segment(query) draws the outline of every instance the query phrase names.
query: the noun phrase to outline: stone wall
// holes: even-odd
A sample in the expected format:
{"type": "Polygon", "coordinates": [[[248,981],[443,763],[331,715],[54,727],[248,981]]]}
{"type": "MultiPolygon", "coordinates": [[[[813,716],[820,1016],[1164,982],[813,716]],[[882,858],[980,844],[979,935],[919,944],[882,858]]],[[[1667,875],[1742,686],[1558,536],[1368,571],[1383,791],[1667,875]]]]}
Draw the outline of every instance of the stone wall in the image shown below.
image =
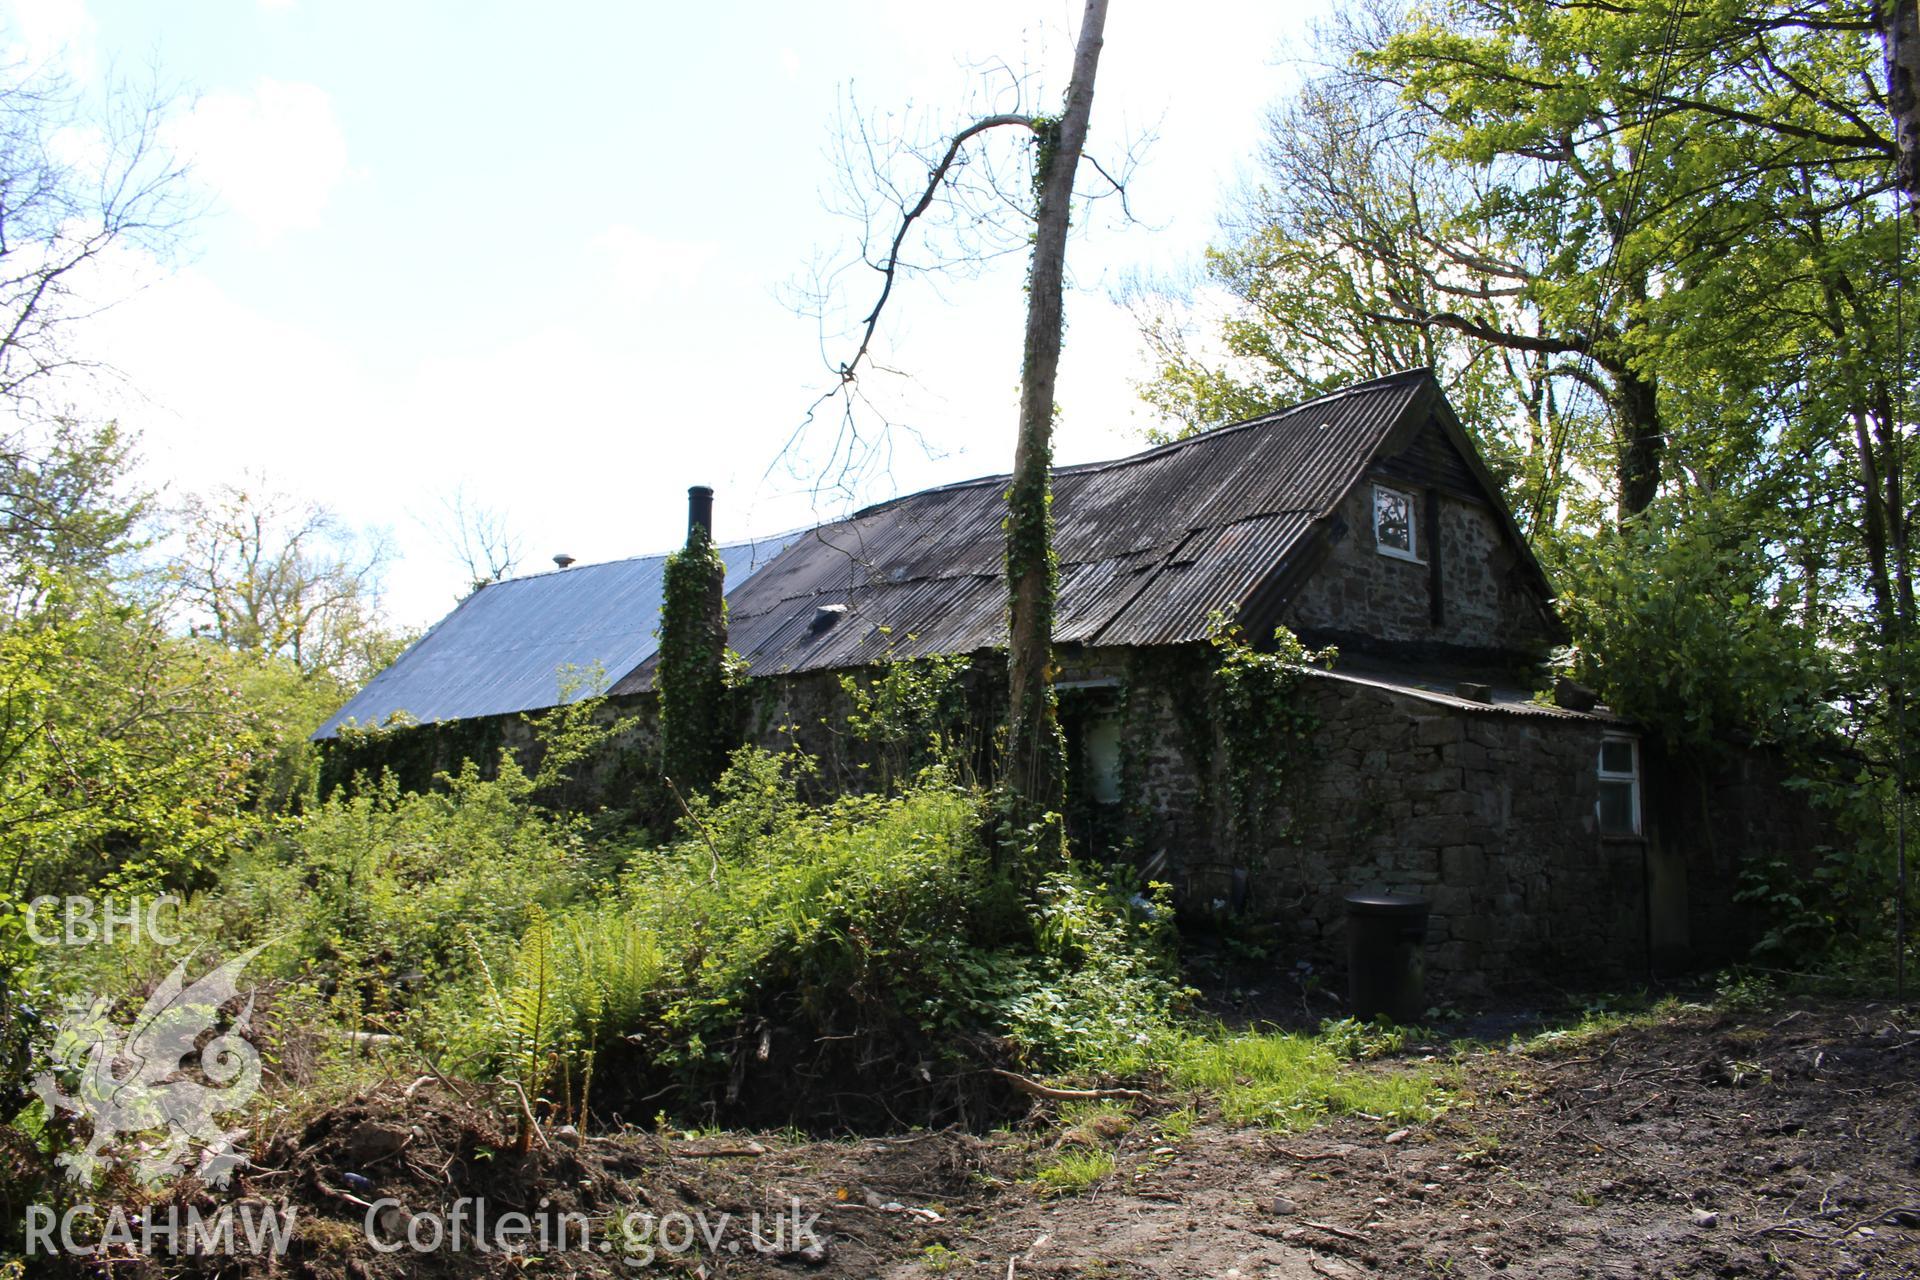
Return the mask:
{"type": "MultiPolygon", "coordinates": [[[[1173,885],[1188,914],[1245,913],[1279,923],[1287,950],[1344,965],[1345,894],[1359,889],[1418,893],[1434,904],[1428,961],[1439,993],[1514,982],[1641,977],[1653,951],[1668,968],[1717,961],[1740,953],[1752,940],[1752,921],[1732,899],[1742,867],[1753,858],[1805,858],[1819,840],[1818,826],[1771,758],[1751,752],[1703,779],[1649,747],[1643,762],[1644,839],[1609,839],[1596,830],[1597,756],[1602,735],[1623,727],[1606,717],[1485,705],[1323,673],[1308,673],[1299,690],[1319,722],[1271,829],[1237,842],[1227,800],[1234,752],[1283,746],[1227,743],[1209,706],[1211,652],[1198,645],[1151,650],[1070,650],[1060,657],[1063,717],[1071,729],[1083,715],[1118,716],[1122,723],[1122,800],[1118,806],[1090,806],[1079,779],[1069,819],[1081,856],[1150,866],[1173,885]]],[[[738,707],[745,739],[773,749],[794,745],[819,759],[821,792],[873,786],[885,763],[846,731],[848,704],[836,672],[755,681],[738,707]]],[[[611,699],[598,713],[624,726],[563,798],[571,807],[630,813],[645,826],[672,822],[676,810],[654,780],[650,697],[611,699]]],[[[534,752],[529,729],[515,718],[406,732],[391,741],[414,770],[449,767],[460,744],[534,752]]],[[[1004,666],[996,656],[981,656],[967,681],[974,732],[968,758],[985,778],[1004,697],[1004,666]]]]}
{"type": "MultiPolygon", "coordinates": [[[[470,761],[484,777],[496,777],[503,752],[509,752],[528,774],[538,773],[543,755],[541,724],[553,712],[543,711],[376,730],[347,730],[323,747],[320,787],[323,796],[358,776],[392,772],[403,790],[420,791],[434,787],[437,775],[459,771],[470,761]]],[[[581,812],[609,812],[643,822],[658,821],[665,796],[658,791],[658,723],[651,695],[603,698],[593,709],[593,722],[611,731],[596,753],[572,769],[568,781],[541,797],[542,802],[581,812]]]]}
{"type": "MultiPolygon", "coordinates": [[[[815,758],[820,768],[808,785],[816,796],[864,790],[913,765],[913,753],[878,749],[849,732],[847,717],[852,707],[840,683],[845,673],[822,671],[755,680],[734,692],[727,714],[734,716],[734,739],[775,751],[795,748],[815,758]]],[[[321,785],[323,795],[355,775],[394,771],[403,789],[424,790],[434,785],[435,776],[474,760],[484,776],[494,776],[502,751],[510,751],[528,773],[538,770],[542,756],[540,722],[552,712],[532,712],[370,732],[350,732],[326,744],[321,785]]],[[[541,798],[544,802],[581,812],[598,813],[659,832],[678,820],[679,806],[660,781],[658,719],[651,692],[607,697],[595,706],[593,721],[613,730],[598,751],[572,769],[569,781],[541,798]]],[[[962,679],[968,723],[949,733],[979,777],[987,774],[992,728],[1005,702],[1004,661],[991,658],[975,662],[962,679]]]]}
{"type": "MultiPolygon", "coordinates": [[[[1646,756],[1651,823],[1661,840],[1660,851],[1684,865],[1687,885],[1736,885],[1745,867],[1755,861],[1779,861],[1805,875],[1816,870],[1823,847],[1834,843],[1837,833],[1791,782],[1794,770],[1776,749],[1748,748],[1704,772],[1694,759],[1674,757],[1653,745],[1646,756]]],[[[1689,893],[1673,907],[1693,942],[1690,959],[1695,964],[1733,960],[1745,955],[1759,938],[1762,919],[1724,894],[1689,893]]]]}
{"type": "MultiPolygon", "coordinates": [[[[1355,649],[1407,647],[1453,651],[1477,657],[1542,657],[1555,641],[1520,561],[1520,552],[1488,508],[1436,491],[1416,492],[1422,511],[1416,545],[1422,556],[1418,563],[1378,552],[1373,527],[1373,478],[1357,485],[1338,510],[1342,531],[1331,544],[1327,559],[1295,595],[1282,617],[1287,626],[1315,643],[1331,642],[1355,649]],[[1432,580],[1424,505],[1431,501],[1440,503],[1442,620],[1436,626],[1431,615],[1432,580]]],[[[1405,490],[1407,482],[1387,479],[1382,482],[1405,490]]]]}
{"type": "Polygon", "coordinates": [[[1642,743],[1642,836],[1606,837],[1597,830],[1598,751],[1605,734],[1634,732],[1616,719],[1539,708],[1485,705],[1323,673],[1310,673],[1300,691],[1318,721],[1270,833],[1236,844],[1225,800],[1234,749],[1208,720],[1202,680],[1206,654],[1194,651],[1186,675],[1162,655],[1151,670],[1134,667],[1129,747],[1138,760],[1140,829],[1159,834],[1178,894],[1190,912],[1243,911],[1279,924],[1285,948],[1344,965],[1346,893],[1364,889],[1418,894],[1433,903],[1427,961],[1441,991],[1540,981],[1620,980],[1723,963],[1745,954],[1755,937],[1757,919],[1735,899],[1743,869],[1757,859],[1805,865],[1823,836],[1818,818],[1786,781],[1780,759],[1761,751],[1734,752],[1723,765],[1666,759],[1654,743],[1642,743]]]}
{"type": "Polygon", "coordinates": [[[1313,677],[1304,688],[1320,721],[1310,762],[1288,807],[1292,830],[1256,851],[1260,897],[1278,908],[1302,945],[1339,953],[1344,946],[1345,894],[1359,889],[1419,894],[1432,902],[1428,962],[1434,973],[1469,982],[1584,972],[1623,973],[1643,967],[1646,947],[1642,841],[1602,839],[1596,827],[1597,756],[1606,721],[1543,712],[1475,709],[1330,677],[1313,677]]]}

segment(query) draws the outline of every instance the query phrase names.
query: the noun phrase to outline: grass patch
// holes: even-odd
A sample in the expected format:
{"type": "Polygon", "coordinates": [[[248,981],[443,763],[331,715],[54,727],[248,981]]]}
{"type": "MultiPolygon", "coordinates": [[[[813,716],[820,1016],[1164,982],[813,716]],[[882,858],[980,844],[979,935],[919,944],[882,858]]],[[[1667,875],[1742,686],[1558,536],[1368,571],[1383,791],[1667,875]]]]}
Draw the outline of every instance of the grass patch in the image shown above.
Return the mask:
{"type": "Polygon", "coordinates": [[[1564,1025],[1544,1030],[1530,1037],[1515,1036],[1511,1049],[1531,1055],[1542,1056],[1579,1049],[1597,1039],[1632,1029],[1662,1026],[1682,1016],[1709,1012],[1706,1006],[1667,995],[1657,1001],[1606,999],[1595,1001],[1583,1007],[1564,1025]]]}
{"type": "Polygon", "coordinates": [[[1191,1107],[1181,1107],[1158,1117],[1157,1132],[1160,1141],[1171,1145],[1183,1142],[1189,1138],[1198,1118],[1196,1113],[1191,1107]]]}
{"type": "Polygon", "coordinates": [[[930,1272],[943,1274],[965,1264],[965,1259],[963,1255],[943,1244],[937,1242],[926,1245],[923,1251],[923,1266],[930,1272]]]}
{"type": "Polygon", "coordinates": [[[1427,1121],[1438,1113],[1438,1081],[1431,1067],[1414,1066],[1386,1069],[1362,1069],[1351,1066],[1323,1039],[1278,1032],[1188,1037],[1167,1051],[1167,1076],[1174,1084],[1212,1095],[1224,1120],[1233,1125],[1260,1125],[1292,1131],[1308,1128],[1328,1115],[1357,1114],[1411,1121],[1427,1121]]]}
{"type": "Polygon", "coordinates": [[[1112,1152],[1102,1149],[1071,1148],[1062,1150],[1036,1171],[1036,1182],[1043,1194],[1056,1195],[1080,1194],[1089,1190],[1115,1171],[1116,1161],[1112,1152]]]}

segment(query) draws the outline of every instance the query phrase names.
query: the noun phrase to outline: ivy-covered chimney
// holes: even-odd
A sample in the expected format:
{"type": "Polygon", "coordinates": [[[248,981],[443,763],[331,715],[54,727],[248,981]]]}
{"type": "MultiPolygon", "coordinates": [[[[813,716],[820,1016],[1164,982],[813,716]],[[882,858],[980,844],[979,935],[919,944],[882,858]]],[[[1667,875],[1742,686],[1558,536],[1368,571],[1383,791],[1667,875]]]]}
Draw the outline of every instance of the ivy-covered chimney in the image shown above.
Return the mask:
{"type": "Polygon", "coordinates": [[[683,796],[710,786],[722,770],[735,738],[726,680],[727,629],[725,599],[725,566],[712,539],[712,488],[695,485],[688,490],[688,529],[685,547],[669,556],[664,569],[659,658],[654,681],[659,703],[662,772],[683,796]]]}

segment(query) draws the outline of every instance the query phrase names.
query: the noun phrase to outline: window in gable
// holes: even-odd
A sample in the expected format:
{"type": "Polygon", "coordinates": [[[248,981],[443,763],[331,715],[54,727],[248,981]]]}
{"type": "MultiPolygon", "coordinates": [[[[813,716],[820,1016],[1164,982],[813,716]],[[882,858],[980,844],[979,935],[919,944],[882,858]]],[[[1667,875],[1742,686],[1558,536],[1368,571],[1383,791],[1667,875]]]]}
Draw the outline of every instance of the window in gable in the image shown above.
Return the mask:
{"type": "Polygon", "coordinates": [[[1376,547],[1381,554],[1411,560],[1419,560],[1416,527],[1416,505],[1414,497],[1409,493],[1382,485],[1374,485],[1374,528],[1376,547]]]}
{"type": "Polygon", "coordinates": [[[1639,746],[1637,739],[1619,736],[1607,736],[1600,744],[1598,764],[1598,797],[1596,809],[1601,835],[1631,837],[1642,833],[1639,746]]]}

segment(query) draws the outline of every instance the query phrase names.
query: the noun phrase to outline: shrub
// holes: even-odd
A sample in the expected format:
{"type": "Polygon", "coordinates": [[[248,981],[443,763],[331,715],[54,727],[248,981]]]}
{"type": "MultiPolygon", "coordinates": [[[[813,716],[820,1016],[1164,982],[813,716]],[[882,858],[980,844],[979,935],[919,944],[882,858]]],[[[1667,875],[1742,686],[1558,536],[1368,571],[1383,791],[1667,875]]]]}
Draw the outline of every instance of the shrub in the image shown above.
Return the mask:
{"type": "Polygon", "coordinates": [[[444,778],[442,790],[403,792],[392,774],[334,794],[234,864],[218,897],[196,905],[199,929],[236,939],[273,938],[260,970],[290,976],[304,970],[333,988],[357,990],[371,1009],[404,1004],[405,988],[426,987],[472,974],[473,940],[486,955],[502,952],[522,933],[534,908],[557,910],[576,899],[591,883],[584,820],[551,813],[530,800],[534,782],[504,753],[496,777],[486,778],[474,761],[444,778]]]}
{"type": "MultiPolygon", "coordinates": [[[[978,744],[969,740],[969,712],[965,682],[972,660],[962,655],[929,655],[907,659],[896,658],[890,645],[886,658],[869,674],[839,676],[839,686],[848,703],[846,734],[869,754],[877,788],[886,791],[933,765],[946,764],[957,770],[966,769],[978,744]]],[[[856,771],[869,771],[869,761],[857,762],[856,771]]]]}
{"type": "Polygon", "coordinates": [[[492,967],[493,994],[452,993],[433,1019],[451,1052],[482,1055],[506,1070],[528,1038],[505,995],[550,970],[563,976],[541,990],[560,1022],[533,1037],[573,1051],[554,1055],[546,1084],[584,1075],[588,1050],[620,1059],[623,1087],[669,1088],[685,1102],[785,1108],[785,1119],[805,1114],[810,1090],[904,1094],[954,1101],[955,1078],[983,1056],[1039,1070],[1113,1070],[1134,1065],[1165,1019],[1176,990],[1153,917],[1068,874],[1047,881],[1031,906],[993,865],[981,841],[984,797],[935,767],[895,796],[850,796],[815,806],[800,801],[796,784],[811,769],[804,757],[741,750],[711,797],[695,799],[680,841],[632,859],[618,892],[530,928],[516,959],[492,967]],[[533,943],[558,950],[557,959],[530,959],[533,943]]]}

